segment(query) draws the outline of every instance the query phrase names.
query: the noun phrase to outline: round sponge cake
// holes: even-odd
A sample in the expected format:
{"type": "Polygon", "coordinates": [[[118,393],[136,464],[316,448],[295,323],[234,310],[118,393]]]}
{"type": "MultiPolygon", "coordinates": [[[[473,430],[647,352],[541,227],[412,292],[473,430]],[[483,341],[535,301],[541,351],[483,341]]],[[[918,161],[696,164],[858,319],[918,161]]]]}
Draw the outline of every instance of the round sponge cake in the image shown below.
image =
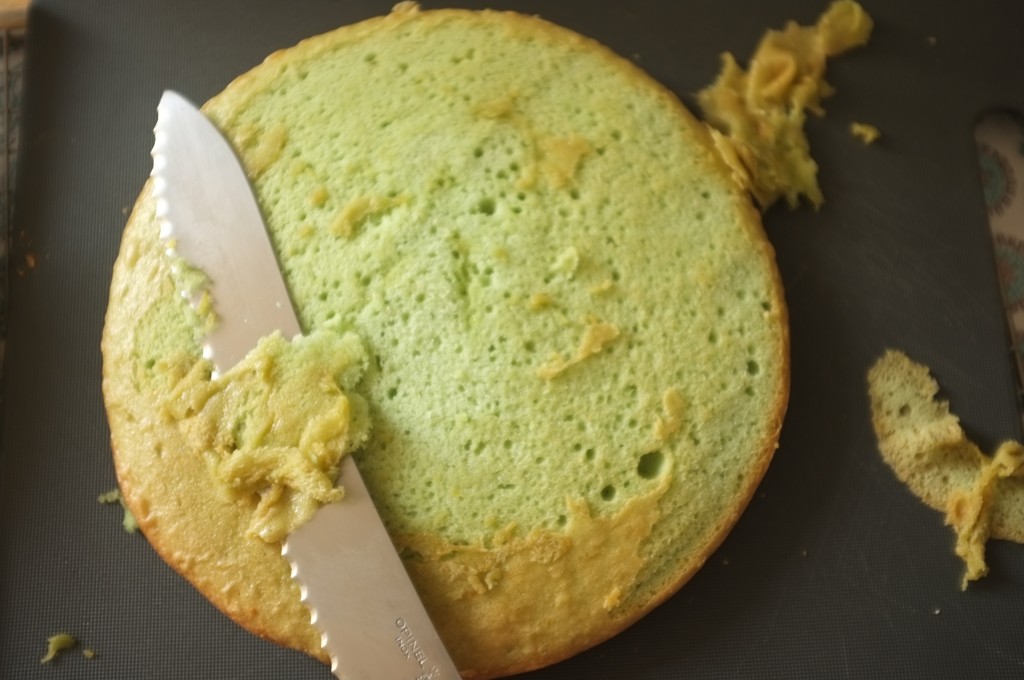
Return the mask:
{"type": "MultiPolygon", "coordinates": [[[[208,102],[204,111],[237,147],[249,173],[305,331],[359,336],[368,359],[356,390],[367,403],[371,429],[356,459],[389,531],[453,658],[466,677],[491,677],[535,668],[570,656],[623,630],[678,589],[719,545],[748,502],[775,449],[788,395],[788,332],[784,299],[773,253],[749,199],[733,184],[706,131],[664,87],[596,42],[542,20],[510,13],[419,9],[405,4],[389,14],[312,38],[273,55],[208,102]]],[[[155,550],[227,615],[259,635],[324,658],[278,545],[247,532],[256,506],[222,493],[205,456],[167,411],[167,390],[198,361],[207,320],[181,297],[181,277],[165,253],[148,187],[130,217],[114,272],[103,342],[104,384],[115,462],[125,499],[155,550]]]]}

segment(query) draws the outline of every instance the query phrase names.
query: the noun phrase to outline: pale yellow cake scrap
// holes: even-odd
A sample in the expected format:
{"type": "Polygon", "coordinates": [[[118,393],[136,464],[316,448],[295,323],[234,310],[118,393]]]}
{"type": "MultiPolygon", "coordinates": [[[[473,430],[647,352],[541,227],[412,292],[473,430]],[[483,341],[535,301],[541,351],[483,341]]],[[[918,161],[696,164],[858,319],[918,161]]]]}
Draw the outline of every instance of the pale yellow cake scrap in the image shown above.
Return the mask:
{"type": "Polygon", "coordinates": [[[824,79],[827,59],[868,43],[873,26],[873,20],[855,0],[835,0],[814,26],[801,26],[791,21],[781,30],[770,30],[765,33],[745,70],[731,53],[723,53],[721,71],[714,83],[699,93],[698,102],[709,124],[715,128],[714,140],[723,158],[732,169],[734,180],[749,191],[762,209],[766,209],[781,198],[795,208],[803,197],[818,208],[824,201],[817,179],[818,166],[811,156],[809,144],[803,129],[807,111],[819,116],[824,115],[821,101],[832,95],[835,89],[824,79]]]}
{"type": "Polygon", "coordinates": [[[956,553],[965,561],[965,574],[962,587],[986,574],[988,570],[984,557],[985,544],[990,537],[1024,542],[1024,476],[1021,472],[1024,450],[1018,442],[1004,442],[991,457],[984,454],[966,435],[946,401],[937,398],[939,387],[926,367],[913,361],[902,352],[889,349],[867,373],[873,425],[883,459],[914,494],[931,507],[945,514],[947,523],[956,531],[956,553]]]}

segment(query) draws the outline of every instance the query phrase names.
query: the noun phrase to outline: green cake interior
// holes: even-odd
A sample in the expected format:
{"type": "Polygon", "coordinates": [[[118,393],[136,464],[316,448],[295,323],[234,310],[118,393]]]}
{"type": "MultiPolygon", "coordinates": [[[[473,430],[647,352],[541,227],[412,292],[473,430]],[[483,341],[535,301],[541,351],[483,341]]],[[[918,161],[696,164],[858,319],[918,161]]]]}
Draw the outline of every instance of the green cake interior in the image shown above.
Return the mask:
{"type": "MultiPolygon", "coordinates": [[[[398,547],[443,612],[516,586],[512,566],[469,569],[475,592],[444,585],[466,575],[434,562],[480,559],[513,541],[569,539],[566,545],[594,548],[578,559],[594,566],[621,558],[616,546],[599,547],[597,535],[643,512],[624,582],[589,595],[606,618],[541,644],[536,631],[493,642],[509,653],[498,660],[469,630],[469,644],[451,646],[477,676],[531,667],[591,644],[633,620],[687,579],[722,538],[747,502],[774,449],[788,387],[786,313],[773,257],[749,200],[730,182],[704,131],[672,95],[633,66],[588,40],[534,19],[495,13],[413,12],[351,27],[273,56],[208,103],[204,110],[235,145],[246,164],[304,329],[358,334],[370,358],[358,390],[370,406],[371,437],[356,455],[360,469],[398,547]]],[[[161,389],[160,363],[181,351],[196,357],[202,338],[201,320],[167,287],[139,305],[129,371],[139,394],[153,397],[161,389]]],[[[571,576],[587,595],[587,578],[571,576]]]]}

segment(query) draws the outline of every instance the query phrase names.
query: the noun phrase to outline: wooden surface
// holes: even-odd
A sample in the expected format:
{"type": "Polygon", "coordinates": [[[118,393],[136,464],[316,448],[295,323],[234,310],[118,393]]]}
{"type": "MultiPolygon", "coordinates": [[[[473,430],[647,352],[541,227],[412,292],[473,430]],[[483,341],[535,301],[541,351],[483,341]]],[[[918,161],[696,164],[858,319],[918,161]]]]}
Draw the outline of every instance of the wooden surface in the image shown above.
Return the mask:
{"type": "Polygon", "coordinates": [[[29,0],[0,0],[0,29],[10,29],[25,28],[29,0]]]}

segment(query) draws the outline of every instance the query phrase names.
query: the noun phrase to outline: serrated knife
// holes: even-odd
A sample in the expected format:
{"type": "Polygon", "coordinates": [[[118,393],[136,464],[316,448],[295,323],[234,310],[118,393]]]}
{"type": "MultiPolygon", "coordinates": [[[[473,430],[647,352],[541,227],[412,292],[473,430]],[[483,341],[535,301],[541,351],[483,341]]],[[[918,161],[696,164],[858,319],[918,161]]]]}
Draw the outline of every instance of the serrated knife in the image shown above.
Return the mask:
{"type": "MultiPolygon", "coordinates": [[[[278,330],[288,339],[302,332],[250,183],[236,154],[219,130],[193,105],[177,93],[166,91],[160,100],[155,135],[153,177],[161,235],[176,254],[206,275],[218,323],[205,339],[204,354],[220,373],[241,360],[260,338],[278,330]]],[[[351,455],[341,463],[340,482],[346,490],[342,501],[319,508],[311,520],[291,533],[281,548],[331,660],[332,673],[345,680],[454,680],[460,677],[421,602],[373,504],[351,455]]]]}

